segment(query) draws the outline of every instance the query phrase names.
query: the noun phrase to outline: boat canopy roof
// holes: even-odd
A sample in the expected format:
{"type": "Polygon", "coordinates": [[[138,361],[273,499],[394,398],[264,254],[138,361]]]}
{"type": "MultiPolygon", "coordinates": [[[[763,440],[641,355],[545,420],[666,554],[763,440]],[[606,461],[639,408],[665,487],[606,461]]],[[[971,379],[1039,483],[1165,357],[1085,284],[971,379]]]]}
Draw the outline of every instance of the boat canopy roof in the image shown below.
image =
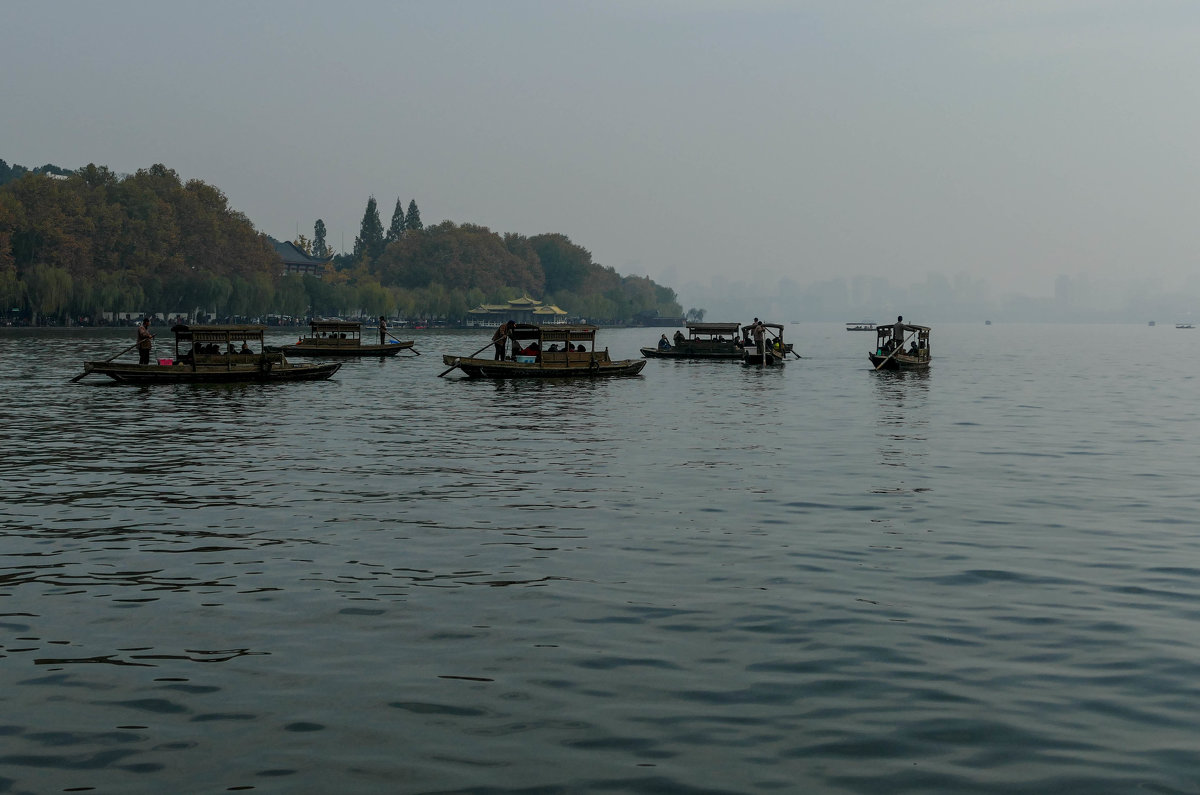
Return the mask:
{"type": "Polygon", "coordinates": [[[695,335],[702,334],[715,334],[717,335],[728,334],[737,335],[739,328],[739,324],[735,322],[731,323],[715,323],[687,322],[686,326],[690,332],[695,335]]]}
{"type": "Polygon", "coordinates": [[[265,326],[257,325],[218,325],[190,326],[181,324],[172,327],[171,331],[176,335],[177,341],[216,342],[262,340],[265,332],[265,326]]]}
{"type": "Polygon", "coordinates": [[[597,327],[590,325],[563,325],[557,324],[547,325],[527,324],[517,323],[511,332],[510,337],[520,340],[535,340],[548,342],[571,341],[594,341],[597,327]]]}
{"type": "Polygon", "coordinates": [[[313,333],[326,332],[346,333],[350,332],[357,333],[361,332],[361,324],[356,322],[338,321],[313,321],[310,325],[313,333]]]}

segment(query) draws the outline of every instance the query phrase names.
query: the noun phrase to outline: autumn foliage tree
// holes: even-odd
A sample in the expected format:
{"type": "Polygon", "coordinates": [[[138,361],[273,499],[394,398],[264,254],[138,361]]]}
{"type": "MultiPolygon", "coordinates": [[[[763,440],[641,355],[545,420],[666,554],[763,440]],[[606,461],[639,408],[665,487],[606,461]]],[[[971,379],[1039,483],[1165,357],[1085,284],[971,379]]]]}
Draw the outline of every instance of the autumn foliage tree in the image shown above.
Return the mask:
{"type": "Polygon", "coordinates": [[[230,208],[222,191],[196,179],[183,183],[174,171],[158,164],[121,178],[104,167],[90,165],[63,179],[29,172],[0,189],[0,292],[14,277],[25,292],[25,310],[36,316],[97,318],[102,312],[123,310],[188,313],[197,308],[218,312],[238,290],[262,292],[278,278],[279,262],[273,250],[244,215],[230,208]]]}
{"type": "MultiPolygon", "coordinates": [[[[443,221],[425,228],[414,198],[403,212],[398,198],[386,235],[373,197],[369,198],[353,255],[338,255],[320,274],[286,274],[272,243],[215,187],[199,180],[183,181],[175,171],[159,163],[125,176],[93,163],[72,173],[51,165],[32,170],[1,163],[7,183],[0,185],[0,304],[34,321],[64,322],[119,312],[246,317],[266,314],[364,316],[385,314],[462,321],[472,307],[527,295],[591,319],[618,322],[647,311],[682,315],[673,292],[644,277],[624,277],[592,261],[592,253],[560,234],[498,234],[481,225],[443,221]]],[[[323,259],[329,256],[324,221],[316,221],[310,253],[323,259]]],[[[307,250],[309,240],[298,235],[298,243],[307,250]]]]}

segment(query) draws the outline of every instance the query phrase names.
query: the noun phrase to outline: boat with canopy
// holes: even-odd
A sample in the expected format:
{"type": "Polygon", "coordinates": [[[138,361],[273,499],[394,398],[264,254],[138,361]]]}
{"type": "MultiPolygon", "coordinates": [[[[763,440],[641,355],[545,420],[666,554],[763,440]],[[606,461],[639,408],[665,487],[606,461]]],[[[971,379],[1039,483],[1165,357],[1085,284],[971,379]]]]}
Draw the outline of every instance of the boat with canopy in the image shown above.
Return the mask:
{"type": "Polygon", "coordinates": [[[677,330],[672,344],[664,346],[660,340],[658,347],[641,347],[640,352],[646,358],[693,359],[700,360],[740,360],[744,352],[739,334],[740,323],[714,323],[688,322],[686,325],[687,333],[677,330]]]}
{"type": "Polygon", "coordinates": [[[367,343],[362,341],[363,329],[362,324],[343,321],[313,321],[310,325],[310,332],[308,336],[300,338],[296,343],[287,345],[281,347],[282,352],[288,355],[310,357],[326,356],[335,357],[380,357],[395,356],[403,350],[411,350],[419,354],[413,347],[414,341],[401,341],[393,337],[393,341],[382,344],[367,343]]]}
{"type": "Polygon", "coordinates": [[[795,354],[791,345],[784,341],[784,325],[775,323],[759,322],[763,329],[763,338],[761,346],[751,338],[753,334],[754,324],[743,326],[742,330],[745,340],[751,340],[744,343],[744,353],[742,359],[743,365],[756,366],[782,366],[785,362],[787,355],[791,354],[799,358],[799,354],[795,354]]]}
{"type": "Polygon", "coordinates": [[[443,355],[443,361],[448,367],[439,377],[459,368],[468,378],[588,378],[638,375],[646,364],[645,360],[612,360],[607,349],[596,350],[596,327],[589,325],[557,325],[514,324],[507,337],[514,349],[513,357],[501,360],[477,358],[478,354],[493,346],[492,341],[470,356],[443,355]]]}
{"type": "Polygon", "coordinates": [[[248,325],[202,326],[175,325],[171,330],[175,336],[174,357],[158,358],[148,364],[114,361],[132,348],[126,349],[108,360],[84,363],[84,372],[70,380],[75,381],[93,373],[106,376],[120,383],[222,383],[303,381],[328,379],[340,368],[341,363],[313,364],[297,364],[289,362],[283,353],[268,351],[264,344],[265,327],[248,325]]]}
{"type": "Polygon", "coordinates": [[[868,355],[876,370],[903,370],[927,368],[931,362],[930,327],[908,324],[881,325],[877,329],[877,348],[868,355]],[[896,337],[896,325],[900,325],[902,329],[900,336],[896,337]]]}

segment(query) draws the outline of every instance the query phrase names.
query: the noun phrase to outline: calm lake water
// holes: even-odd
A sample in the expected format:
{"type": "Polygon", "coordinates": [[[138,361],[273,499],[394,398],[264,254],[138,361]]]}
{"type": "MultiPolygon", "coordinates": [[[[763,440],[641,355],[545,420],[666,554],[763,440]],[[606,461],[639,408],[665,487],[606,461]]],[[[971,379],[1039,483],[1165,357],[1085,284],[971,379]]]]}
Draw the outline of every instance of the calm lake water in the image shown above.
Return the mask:
{"type": "MultiPolygon", "coordinates": [[[[0,331],[0,434],[5,460],[0,522],[0,792],[679,793],[1200,792],[1200,469],[1195,332],[1164,326],[935,326],[928,373],[871,373],[866,356],[875,336],[824,323],[786,328],[804,359],[778,369],[651,360],[639,378],[569,383],[491,383],[439,377],[442,353],[470,354],[491,332],[412,332],[423,357],[347,363],[331,382],[262,386],[118,386],[94,377],[70,385],[84,358],[104,358],[133,341],[133,331],[0,331]]],[[[661,328],[603,333],[614,356],[636,357],[661,328]]]]}

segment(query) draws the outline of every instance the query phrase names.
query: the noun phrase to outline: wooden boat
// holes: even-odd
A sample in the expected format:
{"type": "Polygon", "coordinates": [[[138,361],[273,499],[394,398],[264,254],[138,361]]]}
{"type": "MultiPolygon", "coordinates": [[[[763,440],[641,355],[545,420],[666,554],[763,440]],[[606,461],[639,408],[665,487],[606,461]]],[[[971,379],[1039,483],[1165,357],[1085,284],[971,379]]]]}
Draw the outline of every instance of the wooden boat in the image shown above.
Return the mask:
{"type": "Polygon", "coordinates": [[[401,350],[413,349],[414,341],[396,341],[383,344],[363,343],[362,338],[362,324],[340,321],[315,321],[310,324],[310,335],[302,338],[296,343],[280,347],[284,354],[296,356],[332,356],[383,357],[397,355],[401,350]]]}
{"type": "Polygon", "coordinates": [[[175,335],[175,356],[171,358],[158,358],[155,363],[147,364],[107,361],[85,363],[85,371],[77,379],[95,372],[122,383],[219,383],[300,381],[329,379],[340,367],[342,363],[320,364],[293,364],[281,353],[267,351],[263,345],[265,326],[196,326],[176,325],[171,330],[175,335]]]}
{"type": "Polygon", "coordinates": [[[846,324],[846,331],[874,331],[876,328],[876,324],[872,322],[850,322],[846,324]]]}
{"type": "Polygon", "coordinates": [[[470,378],[557,378],[627,376],[637,375],[645,367],[645,360],[611,360],[607,349],[599,351],[595,348],[596,327],[588,325],[551,325],[517,324],[509,336],[515,349],[520,346],[512,359],[499,360],[475,358],[478,353],[492,347],[490,343],[474,355],[466,357],[443,355],[443,361],[450,368],[438,375],[444,375],[454,369],[459,369],[470,378]]]}
{"type": "MultiPolygon", "coordinates": [[[[780,324],[762,322],[765,332],[762,347],[757,346],[753,341],[745,345],[742,359],[743,365],[754,366],[782,366],[788,354],[793,353],[792,346],[783,340],[784,326],[780,324]]],[[[752,334],[753,324],[742,327],[743,334],[747,339],[752,334]]]]}
{"type": "Polygon", "coordinates": [[[740,360],[744,352],[739,333],[740,325],[736,323],[708,323],[690,322],[686,324],[687,334],[677,330],[674,342],[670,347],[642,347],[639,352],[647,358],[695,359],[700,360],[740,360]]]}
{"type": "Polygon", "coordinates": [[[928,368],[931,360],[930,327],[905,324],[900,340],[893,339],[894,326],[884,325],[877,327],[877,348],[868,354],[875,369],[900,370],[928,368]],[[911,346],[914,341],[917,345],[915,352],[911,346]],[[911,343],[909,348],[905,348],[905,343],[911,343]]]}

